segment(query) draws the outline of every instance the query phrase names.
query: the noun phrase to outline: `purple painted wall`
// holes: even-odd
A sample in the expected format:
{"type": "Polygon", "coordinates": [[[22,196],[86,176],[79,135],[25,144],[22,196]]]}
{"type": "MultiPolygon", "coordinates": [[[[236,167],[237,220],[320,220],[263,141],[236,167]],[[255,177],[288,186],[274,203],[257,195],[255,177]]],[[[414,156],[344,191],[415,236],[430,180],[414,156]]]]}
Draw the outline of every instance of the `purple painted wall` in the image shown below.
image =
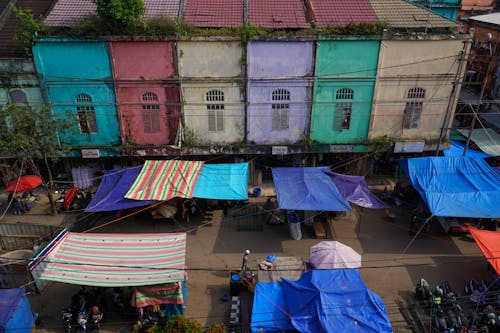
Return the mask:
{"type": "Polygon", "coordinates": [[[259,144],[287,144],[299,142],[308,135],[311,93],[311,83],[310,78],[313,68],[313,42],[262,42],[251,42],[248,48],[248,85],[247,134],[248,142],[259,144]],[[280,129],[273,129],[273,104],[284,104],[288,106],[287,126],[280,129]],[[273,91],[284,90],[289,93],[289,100],[273,101],[273,91]]]}

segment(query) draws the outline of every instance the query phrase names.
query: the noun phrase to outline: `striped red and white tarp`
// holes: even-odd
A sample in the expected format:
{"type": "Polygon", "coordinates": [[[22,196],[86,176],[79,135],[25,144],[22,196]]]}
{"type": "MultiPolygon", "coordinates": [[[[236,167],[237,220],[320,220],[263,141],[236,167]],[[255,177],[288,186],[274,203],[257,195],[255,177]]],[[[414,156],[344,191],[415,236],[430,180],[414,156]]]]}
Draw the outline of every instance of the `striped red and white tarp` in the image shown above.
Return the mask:
{"type": "Polygon", "coordinates": [[[162,284],[184,280],[185,272],[186,233],[152,234],[100,234],[68,233],[39,277],[42,279],[82,285],[109,287],[118,286],[138,286],[162,284]]]}
{"type": "Polygon", "coordinates": [[[162,201],[171,199],[177,197],[188,198],[192,198],[195,186],[204,163],[203,161],[187,161],[179,160],[159,161],[147,160],[141,171],[125,196],[125,198],[137,200],[155,200],[162,201]]]}

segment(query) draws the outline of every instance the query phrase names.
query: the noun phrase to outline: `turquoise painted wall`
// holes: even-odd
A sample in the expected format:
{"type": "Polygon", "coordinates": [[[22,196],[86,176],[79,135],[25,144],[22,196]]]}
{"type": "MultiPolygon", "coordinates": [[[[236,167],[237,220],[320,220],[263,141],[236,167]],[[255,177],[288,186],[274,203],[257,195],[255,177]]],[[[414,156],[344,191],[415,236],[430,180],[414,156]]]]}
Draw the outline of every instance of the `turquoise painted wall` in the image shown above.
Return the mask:
{"type": "Polygon", "coordinates": [[[457,17],[458,9],[457,7],[432,7],[432,11],[438,14],[446,17],[454,21],[456,21],[457,17]]]}
{"type": "Polygon", "coordinates": [[[346,144],[360,142],[367,139],[370,120],[371,108],[373,96],[380,43],[379,39],[351,38],[347,39],[329,40],[319,40],[316,55],[315,81],[314,86],[310,136],[313,141],[331,144],[346,144]],[[335,118],[335,104],[347,100],[336,100],[336,91],[343,88],[353,89],[351,120],[349,129],[338,130],[334,128],[335,118]]]}
{"type": "Polygon", "coordinates": [[[41,87],[49,105],[53,107],[55,117],[67,118],[74,121],[76,130],[72,133],[60,136],[61,144],[76,147],[106,147],[120,144],[120,129],[118,120],[114,90],[112,83],[112,73],[106,43],[97,41],[83,41],[67,39],[46,39],[38,42],[33,48],[33,54],[37,70],[40,76],[41,87]],[[91,96],[96,118],[98,132],[91,134],[79,133],[76,118],[77,110],[75,96],[82,93],[91,96]]]}

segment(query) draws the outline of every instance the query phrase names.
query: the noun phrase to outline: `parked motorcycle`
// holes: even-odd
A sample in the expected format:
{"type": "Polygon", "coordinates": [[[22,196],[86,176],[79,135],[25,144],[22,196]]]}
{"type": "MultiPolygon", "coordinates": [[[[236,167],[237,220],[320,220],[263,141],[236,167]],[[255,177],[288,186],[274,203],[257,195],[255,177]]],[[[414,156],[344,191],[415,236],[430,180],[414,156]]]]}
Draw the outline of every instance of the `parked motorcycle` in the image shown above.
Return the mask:
{"type": "Polygon", "coordinates": [[[93,333],[97,333],[99,332],[100,324],[103,318],[103,314],[101,310],[97,306],[93,306],[89,315],[87,319],[87,323],[86,328],[88,332],[93,333]]]}

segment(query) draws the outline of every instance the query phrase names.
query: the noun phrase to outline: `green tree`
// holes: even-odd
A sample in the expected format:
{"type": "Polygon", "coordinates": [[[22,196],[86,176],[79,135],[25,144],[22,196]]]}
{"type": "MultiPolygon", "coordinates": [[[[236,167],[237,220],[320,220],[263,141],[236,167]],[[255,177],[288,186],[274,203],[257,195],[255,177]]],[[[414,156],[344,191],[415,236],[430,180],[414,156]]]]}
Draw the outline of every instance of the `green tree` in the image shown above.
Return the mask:
{"type": "Polygon", "coordinates": [[[18,21],[14,37],[14,41],[23,48],[26,54],[31,54],[32,47],[35,43],[37,34],[41,34],[47,32],[47,27],[43,23],[43,19],[41,16],[37,17],[34,17],[31,9],[25,9],[19,8],[14,5],[11,5],[10,8],[15,15],[18,21]]]}
{"type": "Polygon", "coordinates": [[[74,124],[65,119],[57,119],[52,116],[52,111],[48,108],[33,109],[26,105],[12,104],[6,107],[0,107],[0,156],[4,159],[24,160],[27,167],[33,170],[38,176],[42,177],[39,166],[42,162],[48,173],[48,181],[44,181],[43,187],[46,191],[49,199],[52,214],[56,214],[55,204],[52,195],[54,190],[52,172],[51,174],[50,162],[55,160],[63,153],[62,149],[58,144],[58,133],[63,133],[74,128],[74,124]]]}
{"type": "Polygon", "coordinates": [[[110,23],[114,23],[120,26],[127,26],[135,22],[141,18],[145,12],[145,9],[143,0],[93,0],[97,7],[97,15],[103,20],[110,23]]]}

